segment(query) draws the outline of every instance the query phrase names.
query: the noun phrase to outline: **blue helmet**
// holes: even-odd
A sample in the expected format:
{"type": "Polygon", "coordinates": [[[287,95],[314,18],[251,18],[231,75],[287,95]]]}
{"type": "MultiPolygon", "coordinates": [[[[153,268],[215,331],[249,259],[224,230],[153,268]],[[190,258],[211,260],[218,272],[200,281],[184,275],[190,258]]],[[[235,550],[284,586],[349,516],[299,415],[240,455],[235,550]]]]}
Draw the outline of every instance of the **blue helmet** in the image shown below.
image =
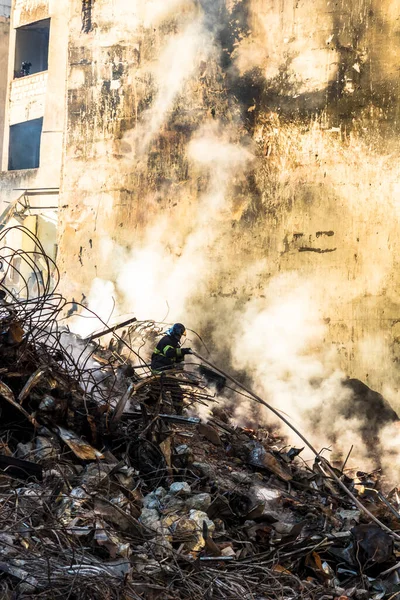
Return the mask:
{"type": "Polygon", "coordinates": [[[180,323],[175,323],[172,328],[168,329],[168,333],[174,337],[179,338],[183,335],[187,334],[186,333],[186,330],[184,325],[180,323]]]}

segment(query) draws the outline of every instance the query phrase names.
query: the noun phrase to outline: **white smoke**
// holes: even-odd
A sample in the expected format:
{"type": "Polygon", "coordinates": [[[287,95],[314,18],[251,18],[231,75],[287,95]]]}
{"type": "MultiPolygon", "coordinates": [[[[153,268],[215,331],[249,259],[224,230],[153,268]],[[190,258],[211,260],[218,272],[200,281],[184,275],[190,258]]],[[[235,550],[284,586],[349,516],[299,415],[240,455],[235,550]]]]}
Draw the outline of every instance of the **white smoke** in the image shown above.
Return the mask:
{"type": "Polygon", "coordinates": [[[165,19],[186,7],[190,7],[192,4],[191,0],[146,0],[140,3],[137,8],[139,17],[145,28],[155,27],[162,23],[165,19]]]}
{"type": "MultiPolygon", "coordinates": [[[[327,437],[337,439],[340,451],[347,452],[352,443],[357,447],[352,456],[368,463],[360,437],[360,420],[341,418],[336,407],[349,398],[349,391],[341,386],[344,375],[336,348],[327,344],[328,326],[324,319],[328,313],[335,317],[337,302],[347,303],[350,322],[354,304],[366,295],[378,295],[386,286],[388,275],[393,269],[393,255],[387,243],[387,231],[383,231],[380,252],[375,253],[376,239],[366,226],[364,248],[371,244],[369,252],[359,251],[354,269],[340,267],[343,254],[323,281],[316,285],[310,261],[301,274],[290,271],[291,254],[287,253],[280,264],[289,269],[286,275],[276,275],[277,265],[264,265],[251,254],[252,248],[237,261],[227,229],[236,210],[240,216],[246,207],[247,197],[239,203],[234,191],[256,159],[267,184],[276,171],[276,187],[264,207],[278,209],[287,198],[299,203],[299,189],[309,170],[317,173],[322,192],[307,214],[304,207],[287,215],[287,222],[277,234],[296,232],[296,218],[312,222],[316,231],[326,217],[328,202],[334,211],[368,222],[380,222],[386,220],[388,207],[395,223],[400,215],[398,204],[391,197],[398,178],[398,169],[385,159],[377,157],[354,136],[344,145],[334,131],[331,136],[318,122],[305,128],[283,123],[276,115],[271,132],[272,118],[270,114],[257,128],[254,141],[260,146],[258,155],[253,145],[243,145],[241,123],[208,121],[193,136],[186,149],[191,179],[203,182],[195,202],[177,208],[173,215],[157,215],[141,240],[136,240],[131,249],[121,248],[104,234],[101,246],[103,260],[107,262],[110,281],[95,280],[88,303],[106,322],[114,304],[107,298],[116,297],[116,312],[131,312],[139,319],[183,321],[195,328],[211,324],[213,347],[218,358],[223,357],[236,369],[245,373],[257,392],[277,408],[286,412],[315,445],[324,445],[327,437]],[[213,297],[209,290],[222,287],[222,281],[229,288],[225,299],[213,297]],[[354,193],[349,197],[342,195],[342,182],[353,181],[354,193]],[[391,185],[386,187],[384,202],[379,192],[382,171],[391,185]],[[331,196],[323,197],[324,190],[333,190],[331,196]],[[322,168],[315,172],[317,156],[322,168]],[[267,272],[272,274],[266,286],[267,272]],[[373,253],[375,265],[369,259],[373,253]]],[[[133,151],[124,154],[133,171],[167,123],[178,101],[184,103],[185,91],[196,85],[200,61],[216,60],[212,29],[207,28],[199,12],[189,10],[178,32],[171,36],[154,63],[147,65],[154,89],[154,98],[135,129],[122,140],[133,151]]],[[[333,79],[337,69],[337,53],[329,49],[327,33],[314,53],[307,38],[291,40],[291,32],[287,31],[287,51],[282,51],[280,15],[264,22],[256,41],[244,37],[233,52],[235,64],[243,74],[255,66],[264,68],[266,80],[276,77],[289,56],[303,91],[323,91],[333,79]],[[267,47],[262,43],[269,36],[267,47]]],[[[381,368],[387,368],[387,343],[378,332],[374,338],[360,340],[355,346],[360,364],[373,365],[379,355],[381,368]]],[[[147,9],[142,19],[146,28],[192,3],[157,1],[141,3],[147,9]]],[[[231,415],[238,422],[245,422],[253,410],[252,402],[238,402],[231,415]]],[[[352,231],[337,235],[338,245],[345,248],[352,231]]],[[[88,321],[86,331],[99,328],[88,321]]],[[[272,416],[263,414],[262,418],[272,422],[272,416]]]]}
{"type": "Polygon", "coordinates": [[[163,320],[168,306],[168,320],[181,320],[188,309],[187,304],[195,294],[206,293],[206,285],[209,274],[210,250],[219,231],[219,221],[230,208],[228,189],[233,177],[238,177],[252,158],[250,151],[217,135],[216,126],[207,125],[193,140],[188,148],[188,154],[194,168],[199,168],[207,172],[209,181],[207,190],[199,199],[198,205],[188,217],[187,227],[179,226],[175,228],[168,219],[160,217],[148,231],[143,244],[133,248],[131,252],[126,254],[115,271],[115,280],[120,301],[126,311],[133,312],[140,319],[147,319],[149,314],[156,320],[163,320]]]}
{"type": "Polygon", "coordinates": [[[170,114],[178,97],[182,94],[186,83],[191,79],[198,70],[201,61],[207,59],[212,49],[212,41],[208,32],[204,29],[201,18],[198,18],[186,25],[183,31],[169,38],[156,63],[148,66],[155,91],[155,96],[149,108],[142,113],[140,121],[134,131],[126,133],[121,143],[132,147],[131,161],[134,157],[138,159],[144,155],[155,136],[159,134],[170,114]]]}
{"type": "Polygon", "coordinates": [[[90,311],[83,310],[82,312],[68,320],[68,325],[70,330],[82,337],[85,338],[95,331],[99,331],[105,328],[105,324],[108,324],[115,311],[115,286],[111,281],[107,281],[96,277],[93,281],[90,292],[87,298],[87,303],[90,311]]]}

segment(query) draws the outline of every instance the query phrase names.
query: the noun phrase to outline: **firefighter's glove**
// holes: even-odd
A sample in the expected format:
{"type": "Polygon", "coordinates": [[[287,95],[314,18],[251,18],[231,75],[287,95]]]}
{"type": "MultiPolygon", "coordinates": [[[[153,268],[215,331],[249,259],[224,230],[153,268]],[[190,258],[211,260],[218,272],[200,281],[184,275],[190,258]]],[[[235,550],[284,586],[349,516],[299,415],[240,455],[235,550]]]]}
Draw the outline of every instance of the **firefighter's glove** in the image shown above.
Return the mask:
{"type": "Polygon", "coordinates": [[[182,354],[183,356],[187,355],[192,354],[192,352],[191,348],[182,348],[182,354]]]}

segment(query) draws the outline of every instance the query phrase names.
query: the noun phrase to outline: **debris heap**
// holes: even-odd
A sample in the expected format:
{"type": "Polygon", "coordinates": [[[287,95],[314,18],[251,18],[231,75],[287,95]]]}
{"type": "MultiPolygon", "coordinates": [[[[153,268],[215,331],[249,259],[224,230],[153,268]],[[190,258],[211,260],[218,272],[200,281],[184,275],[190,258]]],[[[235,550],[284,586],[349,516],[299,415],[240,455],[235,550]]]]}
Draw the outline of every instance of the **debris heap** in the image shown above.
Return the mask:
{"type": "MultiPolygon", "coordinates": [[[[383,494],[379,472],[349,474],[344,465],[337,469],[318,456],[313,463],[302,461],[302,449],[285,446],[285,440],[266,428],[255,431],[231,426],[229,415],[215,405],[212,418],[206,423],[193,416],[175,414],[171,390],[154,387],[157,379],[123,360],[112,345],[102,349],[97,342],[80,340],[59,327],[57,319],[67,303],[41,278],[35,297],[15,297],[2,282],[3,295],[0,318],[0,597],[4,600],[26,598],[82,600],[87,599],[255,599],[361,600],[400,597],[399,535],[400,521],[398,491],[383,494]]],[[[186,407],[214,400],[204,381],[204,372],[197,377],[179,375],[186,407]]],[[[9,268],[14,264],[10,255],[5,262],[9,268]]]]}

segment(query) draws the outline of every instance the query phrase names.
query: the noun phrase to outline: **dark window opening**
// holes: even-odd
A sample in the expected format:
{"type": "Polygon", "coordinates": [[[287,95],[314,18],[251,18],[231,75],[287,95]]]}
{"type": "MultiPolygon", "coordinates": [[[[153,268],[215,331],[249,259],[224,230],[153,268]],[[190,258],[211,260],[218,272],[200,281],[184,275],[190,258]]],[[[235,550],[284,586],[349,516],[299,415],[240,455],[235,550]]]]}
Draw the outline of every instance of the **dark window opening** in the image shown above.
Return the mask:
{"type": "Polygon", "coordinates": [[[46,19],[16,29],[16,36],[15,59],[14,74],[16,78],[25,76],[48,70],[49,35],[50,31],[50,19],[46,19]]]}
{"type": "Polygon", "coordinates": [[[43,122],[43,118],[39,118],[10,126],[9,154],[9,170],[18,170],[38,168],[40,161],[40,151],[41,137],[43,122]]]}

